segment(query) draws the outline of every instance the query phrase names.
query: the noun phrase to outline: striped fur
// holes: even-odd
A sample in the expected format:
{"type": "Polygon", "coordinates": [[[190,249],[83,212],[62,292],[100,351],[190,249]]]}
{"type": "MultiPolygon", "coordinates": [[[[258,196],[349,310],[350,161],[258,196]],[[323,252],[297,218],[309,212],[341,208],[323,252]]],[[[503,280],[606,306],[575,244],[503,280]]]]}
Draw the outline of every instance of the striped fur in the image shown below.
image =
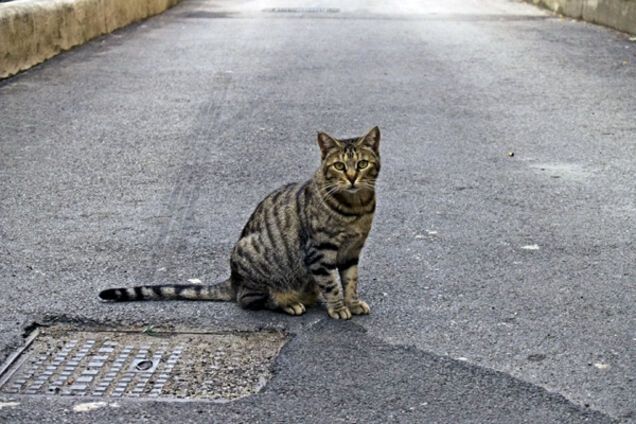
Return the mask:
{"type": "Polygon", "coordinates": [[[300,315],[319,298],[323,299],[332,318],[349,319],[352,314],[369,314],[369,306],[357,296],[358,263],[360,253],[370,230],[375,209],[375,183],[380,171],[380,131],[376,126],[363,137],[347,139],[336,139],[324,133],[318,133],[318,142],[321,152],[321,166],[309,181],[283,186],[266,197],[255,209],[244,228],[231,254],[230,260],[231,274],[229,280],[212,286],[194,285],[174,285],[146,286],[103,290],[99,298],[115,301],[176,299],[181,300],[233,300],[246,309],[268,309],[281,310],[292,315],[300,315]]]}
{"type": "Polygon", "coordinates": [[[229,280],[219,284],[207,286],[191,284],[185,285],[165,285],[139,286],[127,288],[117,288],[107,289],[99,293],[99,297],[104,300],[119,301],[162,300],[221,300],[230,301],[235,299],[235,294],[232,288],[229,280]]]}

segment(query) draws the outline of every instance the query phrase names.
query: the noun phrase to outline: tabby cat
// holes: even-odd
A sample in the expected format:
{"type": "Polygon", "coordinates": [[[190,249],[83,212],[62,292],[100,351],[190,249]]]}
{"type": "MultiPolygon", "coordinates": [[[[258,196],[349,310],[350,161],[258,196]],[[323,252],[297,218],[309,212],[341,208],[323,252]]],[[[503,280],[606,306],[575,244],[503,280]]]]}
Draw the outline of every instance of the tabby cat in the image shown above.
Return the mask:
{"type": "Polygon", "coordinates": [[[352,315],[368,314],[370,309],[366,302],[358,298],[357,289],[359,255],[370,230],[376,204],[375,195],[375,183],[380,171],[380,156],[379,152],[380,130],[376,126],[360,138],[338,139],[321,132],[317,139],[321,154],[321,166],[307,182],[285,185],[267,196],[255,209],[244,228],[231,254],[231,275],[226,281],[212,285],[161,285],[106,289],[99,294],[101,299],[117,301],[170,299],[236,301],[243,308],[281,310],[291,315],[300,315],[320,297],[325,301],[329,317],[336,319],[350,319],[352,315]]]}

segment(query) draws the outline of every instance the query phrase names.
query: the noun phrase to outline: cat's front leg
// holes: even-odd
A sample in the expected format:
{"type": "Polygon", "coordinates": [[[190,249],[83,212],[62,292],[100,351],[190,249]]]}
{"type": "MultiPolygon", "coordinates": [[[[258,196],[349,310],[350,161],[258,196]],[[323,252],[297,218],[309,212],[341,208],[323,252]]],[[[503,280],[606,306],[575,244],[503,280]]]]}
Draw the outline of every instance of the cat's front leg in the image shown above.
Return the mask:
{"type": "Polygon", "coordinates": [[[358,271],[358,257],[357,255],[338,264],[338,268],[344,291],[344,298],[345,304],[353,315],[366,315],[370,313],[370,308],[367,303],[359,299],[357,293],[358,271]]]}
{"type": "Polygon", "coordinates": [[[309,249],[306,258],[306,263],[311,274],[314,280],[318,286],[326,303],[328,313],[331,318],[348,320],[352,316],[351,312],[344,302],[343,291],[338,276],[338,269],[336,264],[337,250],[337,246],[330,243],[321,243],[309,249]]]}

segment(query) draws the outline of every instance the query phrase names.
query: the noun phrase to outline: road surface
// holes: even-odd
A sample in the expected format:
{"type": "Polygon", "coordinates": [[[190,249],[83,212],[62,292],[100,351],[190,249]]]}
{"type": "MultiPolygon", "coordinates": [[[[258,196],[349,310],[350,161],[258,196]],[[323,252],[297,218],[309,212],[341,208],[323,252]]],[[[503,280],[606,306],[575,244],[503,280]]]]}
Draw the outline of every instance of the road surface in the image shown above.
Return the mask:
{"type": "Polygon", "coordinates": [[[0,83],[0,356],[4,359],[21,344],[26,327],[60,321],[81,327],[105,324],[125,328],[135,324],[211,330],[284,329],[294,335],[275,363],[275,375],[260,394],[232,403],[153,403],[128,400],[90,412],[72,412],[77,399],[0,395],[0,419],[9,422],[143,422],[341,422],[636,422],[636,271],[636,185],[636,45],[623,33],[558,17],[523,3],[501,0],[312,2],[187,0],[162,15],[105,36],[0,83]],[[373,314],[346,322],[332,321],[317,307],[299,319],[269,312],[248,312],[226,303],[185,303],[103,304],[96,297],[102,288],[143,283],[213,282],[228,276],[228,253],[257,201],[283,183],[308,178],[320,160],[314,137],[318,129],[339,136],[359,135],[376,124],[383,130],[383,163],[374,228],[361,260],[361,296],[370,304],[373,314]]]}

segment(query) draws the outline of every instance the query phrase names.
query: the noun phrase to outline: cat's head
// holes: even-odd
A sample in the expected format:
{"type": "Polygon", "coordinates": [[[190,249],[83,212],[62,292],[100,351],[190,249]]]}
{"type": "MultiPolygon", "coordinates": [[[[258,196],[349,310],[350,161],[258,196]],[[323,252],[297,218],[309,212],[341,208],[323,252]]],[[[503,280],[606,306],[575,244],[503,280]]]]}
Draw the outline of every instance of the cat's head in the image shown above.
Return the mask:
{"type": "Polygon", "coordinates": [[[318,133],[318,144],[320,148],[322,161],[320,171],[326,190],[331,193],[339,192],[353,194],[363,191],[374,191],[376,178],[378,177],[380,169],[380,156],[379,152],[380,134],[380,129],[376,126],[362,137],[346,139],[337,139],[322,132],[318,133]]]}

